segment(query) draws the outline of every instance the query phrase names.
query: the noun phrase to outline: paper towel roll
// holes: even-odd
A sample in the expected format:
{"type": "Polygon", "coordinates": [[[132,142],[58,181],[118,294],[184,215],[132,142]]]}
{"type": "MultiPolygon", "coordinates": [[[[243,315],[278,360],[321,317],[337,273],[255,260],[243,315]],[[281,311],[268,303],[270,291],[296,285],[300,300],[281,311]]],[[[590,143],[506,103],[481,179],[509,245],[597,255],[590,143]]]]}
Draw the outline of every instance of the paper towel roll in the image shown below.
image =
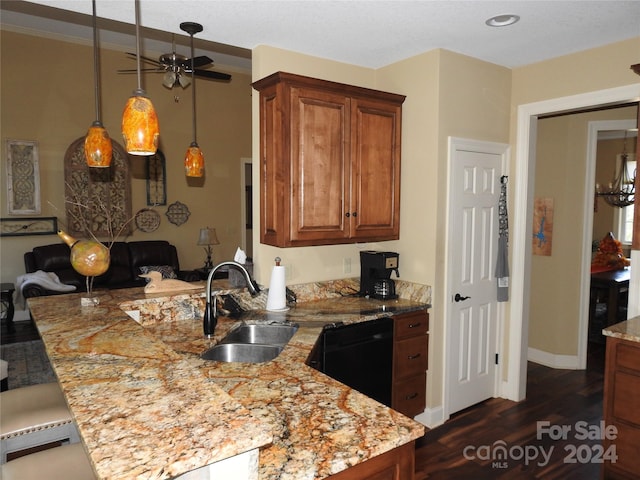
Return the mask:
{"type": "Polygon", "coordinates": [[[286,296],[285,273],[285,266],[274,266],[272,272],[271,279],[269,287],[266,307],[268,311],[282,310],[286,308],[286,296]]]}

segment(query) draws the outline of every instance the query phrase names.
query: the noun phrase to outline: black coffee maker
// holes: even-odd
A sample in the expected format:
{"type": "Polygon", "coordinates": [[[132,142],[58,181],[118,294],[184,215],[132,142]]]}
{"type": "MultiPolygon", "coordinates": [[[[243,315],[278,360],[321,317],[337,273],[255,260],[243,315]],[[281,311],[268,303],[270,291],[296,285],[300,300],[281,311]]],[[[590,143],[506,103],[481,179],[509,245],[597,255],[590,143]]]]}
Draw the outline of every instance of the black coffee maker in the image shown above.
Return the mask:
{"type": "Polygon", "coordinates": [[[359,295],[379,299],[390,299],[397,298],[395,291],[395,282],[390,278],[393,270],[399,278],[399,254],[395,252],[385,252],[368,250],[360,252],[361,275],[360,280],[360,290],[359,295]]]}

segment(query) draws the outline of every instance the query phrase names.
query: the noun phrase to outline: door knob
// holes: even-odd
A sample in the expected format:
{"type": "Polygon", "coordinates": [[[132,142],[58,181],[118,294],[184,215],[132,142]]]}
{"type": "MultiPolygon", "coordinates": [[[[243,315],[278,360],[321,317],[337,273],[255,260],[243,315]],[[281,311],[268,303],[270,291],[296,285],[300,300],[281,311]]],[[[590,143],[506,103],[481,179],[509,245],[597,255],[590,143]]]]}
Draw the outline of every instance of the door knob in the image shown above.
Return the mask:
{"type": "Polygon", "coordinates": [[[467,296],[463,296],[458,293],[456,293],[454,297],[454,301],[457,302],[463,301],[471,297],[467,296]]]}

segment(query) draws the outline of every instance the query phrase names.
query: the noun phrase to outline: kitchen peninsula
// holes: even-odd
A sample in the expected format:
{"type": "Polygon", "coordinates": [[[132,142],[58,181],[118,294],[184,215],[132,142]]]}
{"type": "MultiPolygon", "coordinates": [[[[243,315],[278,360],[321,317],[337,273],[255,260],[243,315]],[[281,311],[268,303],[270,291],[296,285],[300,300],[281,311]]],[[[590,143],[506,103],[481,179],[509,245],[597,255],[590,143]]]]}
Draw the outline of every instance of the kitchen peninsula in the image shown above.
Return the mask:
{"type": "Polygon", "coordinates": [[[213,339],[203,338],[201,318],[205,294],[197,290],[187,293],[147,295],[141,288],[101,292],[99,306],[80,307],[81,293],[29,299],[30,309],[99,479],[172,478],[216,462],[259,449],[258,478],[262,480],[326,478],[372,459],[402,450],[413,449],[413,441],[424,434],[424,426],[304,365],[325,323],[339,322],[350,323],[365,321],[387,315],[426,309],[425,303],[399,299],[385,302],[360,298],[337,298],[299,304],[286,313],[252,312],[246,322],[295,321],[301,327],[276,360],[261,364],[211,362],[199,358],[200,354],[221,340],[240,320],[221,317],[213,339]]]}

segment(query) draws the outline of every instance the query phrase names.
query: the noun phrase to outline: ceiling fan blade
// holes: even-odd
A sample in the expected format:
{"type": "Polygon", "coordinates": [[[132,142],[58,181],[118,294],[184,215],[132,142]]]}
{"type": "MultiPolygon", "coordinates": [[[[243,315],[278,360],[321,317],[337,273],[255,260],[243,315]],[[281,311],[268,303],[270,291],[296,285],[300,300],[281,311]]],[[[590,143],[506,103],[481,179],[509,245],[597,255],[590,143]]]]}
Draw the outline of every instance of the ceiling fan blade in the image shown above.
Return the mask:
{"type": "Polygon", "coordinates": [[[206,70],[195,70],[195,76],[211,79],[220,80],[225,80],[227,81],[232,79],[231,75],[219,72],[206,70]]]}
{"type": "MultiPolygon", "coordinates": [[[[154,59],[147,57],[141,55],[140,58],[144,61],[152,64],[159,67],[163,64],[154,59]]],[[[136,53],[127,52],[125,53],[131,57],[131,58],[135,60],[136,58],[136,53]]]]}
{"type": "MultiPolygon", "coordinates": [[[[214,63],[212,59],[206,56],[198,56],[193,58],[193,63],[195,68],[196,68],[211,64],[214,63]]],[[[191,65],[190,58],[187,62],[191,65]]]]}
{"type": "MultiPolygon", "coordinates": [[[[213,60],[206,56],[199,56],[193,58],[194,63],[194,67],[200,67],[214,63],[213,60]]],[[[176,61],[176,64],[180,66],[181,68],[186,70],[191,71],[191,58],[187,58],[176,61]]]]}
{"type": "MultiPolygon", "coordinates": [[[[145,69],[141,69],[141,72],[160,73],[164,73],[164,69],[154,68],[147,68],[145,69]]],[[[137,73],[137,69],[123,69],[116,71],[119,73],[137,73]]]]}

